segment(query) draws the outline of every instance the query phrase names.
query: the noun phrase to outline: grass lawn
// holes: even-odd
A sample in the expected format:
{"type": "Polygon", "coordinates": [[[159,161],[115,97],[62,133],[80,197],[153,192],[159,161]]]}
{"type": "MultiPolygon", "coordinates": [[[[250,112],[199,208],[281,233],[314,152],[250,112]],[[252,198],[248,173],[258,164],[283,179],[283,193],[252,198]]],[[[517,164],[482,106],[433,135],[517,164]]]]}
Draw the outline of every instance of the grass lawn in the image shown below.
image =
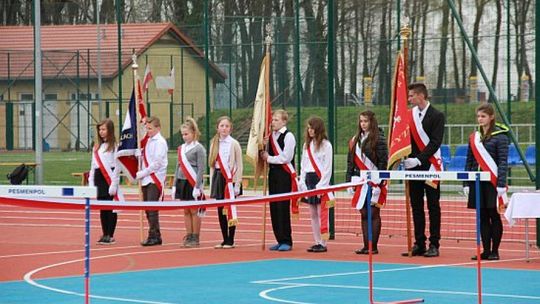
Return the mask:
{"type": "MultiPolygon", "coordinates": [[[[44,184],[49,185],[79,185],[80,181],[79,177],[73,177],[70,173],[87,171],[90,165],[91,153],[87,152],[43,152],[44,166],[44,184]]],[[[0,162],[34,162],[35,156],[35,152],[1,152],[0,162]]],[[[334,177],[335,183],[345,182],[345,176],[347,155],[343,154],[334,155],[334,177]]],[[[512,168],[512,175],[515,179],[512,180],[512,185],[519,185],[534,186],[534,183],[529,180],[526,170],[522,166],[512,168]]],[[[168,173],[173,175],[177,159],[176,153],[171,151],[168,155],[168,173]]],[[[9,184],[6,175],[12,171],[15,167],[6,167],[0,166],[0,184],[9,184]]],[[[244,159],[244,175],[253,175],[253,167],[249,162],[244,159]]],[[[33,184],[33,172],[29,176],[29,182],[33,184]]]]}

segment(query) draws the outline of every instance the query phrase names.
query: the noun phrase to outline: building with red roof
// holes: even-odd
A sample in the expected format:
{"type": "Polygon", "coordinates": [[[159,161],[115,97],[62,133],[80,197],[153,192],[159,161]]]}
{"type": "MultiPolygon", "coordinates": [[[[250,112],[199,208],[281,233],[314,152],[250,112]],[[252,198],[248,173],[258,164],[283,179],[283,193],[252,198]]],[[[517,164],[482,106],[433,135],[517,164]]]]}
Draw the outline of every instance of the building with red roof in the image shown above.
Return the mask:
{"type": "MultiPolygon", "coordinates": [[[[100,48],[98,52],[97,25],[67,25],[45,26],[41,28],[43,90],[44,102],[44,138],[49,148],[58,149],[88,148],[95,134],[94,126],[101,118],[98,113],[109,114],[119,129],[119,74],[122,81],[122,115],[126,111],[133,84],[132,54],[137,55],[139,68],[138,73],[142,81],[146,65],[150,66],[154,80],[160,76],[168,76],[174,66],[174,88],[171,95],[166,89],[158,89],[152,81],[145,96],[150,114],[159,117],[162,122],[162,132],[166,138],[177,132],[183,118],[188,115],[197,117],[205,113],[206,98],[204,53],[188,36],[171,23],[122,24],[122,55],[118,56],[118,33],[116,24],[100,25],[100,48]],[[98,91],[98,78],[102,81],[101,97],[98,91]]],[[[33,26],[7,26],[0,28],[0,128],[5,130],[0,138],[0,148],[31,149],[33,140],[34,108],[34,57],[33,26]]],[[[215,64],[210,62],[209,77],[211,102],[212,106],[216,83],[223,83],[228,76],[215,64]]]]}

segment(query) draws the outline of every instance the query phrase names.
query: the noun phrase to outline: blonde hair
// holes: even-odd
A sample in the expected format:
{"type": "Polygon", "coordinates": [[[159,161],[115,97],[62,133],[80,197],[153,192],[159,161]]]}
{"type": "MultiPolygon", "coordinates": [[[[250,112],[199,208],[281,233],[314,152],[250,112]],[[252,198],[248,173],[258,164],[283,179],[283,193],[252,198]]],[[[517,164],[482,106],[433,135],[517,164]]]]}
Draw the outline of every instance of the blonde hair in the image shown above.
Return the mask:
{"type": "Polygon", "coordinates": [[[192,132],[194,135],[194,140],[198,140],[199,139],[201,134],[199,130],[198,126],[196,122],[192,117],[188,116],[185,120],[183,124],[181,126],[180,131],[185,128],[192,132]]]}
{"type": "MultiPolygon", "coordinates": [[[[211,142],[210,146],[209,161],[209,165],[214,168],[217,157],[217,156],[219,152],[219,134],[216,130],[216,133],[212,139],[211,142]]],[[[231,132],[232,130],[233,124],[231,118],[227,116],[222,116],[217,119],[216,128],[216,129],[223,120],[227,120],[230,123],[231,127],[231,132]]]]}
{"type": "Polygon", "coordinates": [[[273,112],[273,115],[280,115],[281,119],[286,122],[288,122],[288,112],[282,109],[278,109],[273,112]]]}
{"type": "Polygon", "coordinates": [[[151,116],[146,118],[146,123],[151,124],[155,127],[157,128],[161,128],[160,119],[154,116],[151,116]]]}

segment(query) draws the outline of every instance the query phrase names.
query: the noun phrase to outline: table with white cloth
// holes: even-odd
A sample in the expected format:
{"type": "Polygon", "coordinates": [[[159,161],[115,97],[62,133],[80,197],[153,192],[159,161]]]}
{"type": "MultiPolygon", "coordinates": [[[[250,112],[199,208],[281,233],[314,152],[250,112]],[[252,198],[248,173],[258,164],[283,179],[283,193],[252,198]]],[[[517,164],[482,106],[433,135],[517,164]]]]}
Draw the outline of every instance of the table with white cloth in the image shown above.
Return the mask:
{"type": "Polygon", "coordinates": [[[526,255],[527,261],[529,258],[529,248],[528,225],[528,218],[540,218],[540,192],[521,192],[519,193],[514,193],[511,198],[504,215],[508,222],[510,227],[514,225],[517,219],[525,219],[525,237],[526,255]]]}

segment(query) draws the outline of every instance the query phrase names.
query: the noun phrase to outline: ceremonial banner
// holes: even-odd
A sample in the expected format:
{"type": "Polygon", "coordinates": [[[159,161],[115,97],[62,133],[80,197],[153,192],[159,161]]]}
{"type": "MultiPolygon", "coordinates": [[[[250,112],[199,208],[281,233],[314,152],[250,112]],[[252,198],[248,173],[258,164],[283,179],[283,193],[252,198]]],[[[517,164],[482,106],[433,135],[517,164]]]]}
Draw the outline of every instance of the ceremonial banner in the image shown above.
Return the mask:
{"type": "Polygon", "coordinates": [[[139,168],[137,156],[137,142],[138,138],[137,131],[137,116],[136,112],[135,87],[132,92],[128,107],[128,111],[125,118],[120,138],[117,154],[117,158],[122,167],[122,171],[126,174],[130,181],[134,181],[137,172],[139,168]]]}
{"type": "Polygon", "coordinates": [[[270,133],[270,126],[272,115],[270,95],[270,57],[268,53],[263,59],[256,96],[254,103],[253,117],[246,152],[247,158],[253,165],[255,169],[255,178],[257,179],[263,171],[264,163],[259,157],[259,151],[264,149],[263,138],[270,133]]]}
{"type": "Polygon", "coordinates": [[[411,139],[409,123],[409,118],[407,104],[408,95],[407,84],[403,54],[400,52],[397,57],[393,85],[393,92],[391,101],[391,105],[388,140],[389,152],[388,169],[391,170],[396,167],[401,159],[407,156],[411,153],[411,139]]]}

